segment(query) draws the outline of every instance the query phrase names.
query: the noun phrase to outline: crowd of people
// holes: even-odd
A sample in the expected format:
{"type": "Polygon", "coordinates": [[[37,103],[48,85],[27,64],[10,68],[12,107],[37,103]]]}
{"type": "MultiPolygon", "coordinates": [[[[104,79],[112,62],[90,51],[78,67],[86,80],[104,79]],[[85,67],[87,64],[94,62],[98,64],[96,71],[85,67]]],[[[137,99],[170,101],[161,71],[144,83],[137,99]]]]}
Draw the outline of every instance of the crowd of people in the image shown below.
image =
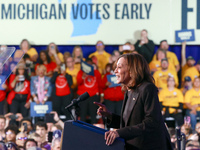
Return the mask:
{"type": "MultiPolygon", "coordinates": [[[[76,114],[81,121],[85,121],[93,124],[104,123],[97,114],[97,106],[92,103],[97,102],[104,103],[109,110],[113,113],[120,115],[124,94],[121,89],[120,85],[112,87],[108,79],[108,75],[114,75],[114,64],[121,54],[130,53],[138,53],[142,55],[149,64],[149,68],[155,81],[155,84],[159,91],[159,99],[163,117],[168,127],[172,142],[175,143],[174,137],[175,133],[174,131],[176,126],[180,126],[182,132],[186,135],[188,148],[200,147],[199,139],[200,133],[199,129],[200,123],[197,123],[200,118],[200,60],[196,60],[191,56],[186,57],[186,42],[182,43],[182,64],[180,64],[175,53],[169,51],[169,45],[166,40],[162,40],[154,55],[155,46],[153,41],[149,39],[147,30],[141,30],[141,39],[137,41],[134,45],[128,42],[123,45],[119,46],[119,50],[114,50],[112,54],[106,52],[103,41],[97,41],[96,46],[96,51],[90,54],[88,58],[84,58],[83,52],[80,46],[75,46],[72,53],[67,51],[64,53],[59,52],[58,46],[54,43],[50,43],[45,50],[39,52],[31,46],[27,39],[22,40],[20,44],[20,49],[16,51],[13,57],[8,60],[0,70],[2,76],[7,70],[11,70],[12,73],[0,89],[0,147],[7,149],[31,149],[30,147],[40,148],[47,150],[51,149],[54,150],[60,149],[61,135],[64,125],[63,121],[58,117],[64,115],[66,120],[71,120],[71,114],[65,108],[73,99],[78,97],[87,91],[90,96],[87,100],[80,103],[76,110],[76,114]],[[46,103],[47,101],[51,101],[53,106],[54,122],[46,122],[40,118],[36,119],[34,126],[30,117],[30,104],[34,102],[41,105],[46,103]],[[89,75],[81,69],[81,62],[84,61],[88,64],[93,66],[94,70],[94,75],[89,75]],[[53,132],[53,140],[48,140],[47,132],[53,132]],[[175,123],[170,127],[170,119],[175,123]],[[181,77],[178,77],[178,72],[181,72],[181,77]]],[[[6,50],[6,45],[1,45],[1,51],[6,50]]]]}

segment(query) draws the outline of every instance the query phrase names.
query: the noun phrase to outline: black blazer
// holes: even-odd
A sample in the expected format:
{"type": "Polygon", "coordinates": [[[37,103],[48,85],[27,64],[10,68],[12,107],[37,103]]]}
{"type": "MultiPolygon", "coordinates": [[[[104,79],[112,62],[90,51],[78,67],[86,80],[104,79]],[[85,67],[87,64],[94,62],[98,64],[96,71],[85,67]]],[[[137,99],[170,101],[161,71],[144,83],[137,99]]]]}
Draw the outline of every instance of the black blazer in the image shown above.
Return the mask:
{"type": "Polygon", "coordinates": [[[131,97],[133,97],[128,109],[127,114],[123,120],[123,114],[127,100],[127,92],[125,95],[124,101],[123,103],[121,117],[117,115],[113,114],[112,116],[112,120],[109,125],[110,127],[119,128],[117,131],[120,137],[125,139],[126,143],[126,150],[171,150],[173,149],[171,145],[170,138],[162,117],[161,112],[161,110],[158,98],[158,91],[155,85],[151,83],[147,82],[143,82],[142,84],[133,90],[132,91],[131,97]]]}

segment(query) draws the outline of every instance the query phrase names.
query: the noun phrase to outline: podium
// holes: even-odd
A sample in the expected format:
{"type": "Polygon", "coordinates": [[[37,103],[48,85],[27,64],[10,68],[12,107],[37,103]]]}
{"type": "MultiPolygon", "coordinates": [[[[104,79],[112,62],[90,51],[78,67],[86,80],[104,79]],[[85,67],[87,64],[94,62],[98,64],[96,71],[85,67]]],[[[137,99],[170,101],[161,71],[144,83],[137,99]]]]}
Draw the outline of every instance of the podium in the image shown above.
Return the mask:
{"type": "Polygon", "coordinates": [[[106,142],[104,138],[104,134],[107,130],[102,129],[94,126],[90,124],[80,121],[75,121],[69,120],[71,121],[66,121],[64,125],[64,129],[62,139],[62,150],[124,150],[125,143],[123,139],[121,138],[117,138],[112,145],[108,146],[107,147],[106,142]]]}

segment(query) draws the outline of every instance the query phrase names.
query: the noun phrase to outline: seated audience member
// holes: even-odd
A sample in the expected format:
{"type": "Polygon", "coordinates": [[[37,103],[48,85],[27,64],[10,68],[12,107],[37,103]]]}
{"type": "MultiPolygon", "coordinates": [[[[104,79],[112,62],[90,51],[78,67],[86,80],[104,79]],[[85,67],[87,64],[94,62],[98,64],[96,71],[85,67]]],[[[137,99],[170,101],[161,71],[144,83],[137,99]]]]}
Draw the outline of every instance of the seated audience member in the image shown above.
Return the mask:
{"type": "Polygon", "coordinates": [[[185,103],[188,109],[186,113],[190,116],[191,120],[192,129],[194,130],[195,129],[196,121],[197,123],[196,117],[200,117],[200,76],[196,78],[195,77],[193,84],[193,88],[187,91],[185,95],[185,103]]]}
{"type": "Polygon", "coordinates": [[[134,46],[135,46],[135,50],[145,58],[148,63],[150,63],[152,59],[154,53],[154,49],[155,45],[153,41],[149,39],[148,38],[148,33],[146,29],[143,29],[141,32],[141,38],[142,39],[138,40],[137,41],[134,46]]]}
{"type": "Polygon", "coordinates": [[[71,87],[72,88],[74,92],[76,92],[77,86],[77,78],[76,80],[77,76],[77,75],[80,69],[74,67],[76,66],[74,66],[75,64],[73,57],[68,57],[66,60],[66,73],[72,76],[73,83],[71,87]]]}
{"type": "Polygon", "coordinates": [[[183,119],[182,112],[183,104],[184,100],[183,95],[179,89],[175,88],[175,81],[173,77],[169,76],[167,79],[167,88],[163,88],[159,93],[159,99],[162,104],[162,113],[164,117],[164,118],[171,117],[175,118],[176,123],[180,126],[183,124],[183,119]]]}
{"type": "Polygon", "coordinates": [[[16,140],[16,136],[18,132],[18,130],[17,126],[13,125],[9,125],[5,130],[6,138],[5,137],[5,142],[14,142],[14,144],[16,140]]]}
{"type": "Polygon", "coordinates": [[[177,88],[178,84],[178,80],[177,73],[168,69],[169,64],[167,59],[165,58],[166,59],[162,59],[161,62],[161,70],[157,71],[153,74],[153,76],[155,80],[155,84],[158,88],[160,90],[167,87],[167,80],[168,76],[173,76],[175,80],[175,84],[177,88]]]}
{"type": "Polygon", "coordinates": [[[119,48],[119,52],[121,52],[123,54],[129,53],[138,52],[136,51],[135,50],[134,44],[133,46],[130,42],[126,42],[124,45],[120,45],[119,48]]]}
{"type": "Polygon", "coordinates": [[[17,134],[16,139],[16,143],[18,146],[19,147],[23,147],[25,142],[28,138],[27,139],[27,134],[26,134],[22,132],[21,132],[17,134]]]}
{"type": "Polygon", "coordinates": [[[40,135],[35,132],[33,133],[31,133],[28,137],[28,139],[33,139],[37,142],[37,146],[40,147],[41,145],[41,141],[42,143],[40,135]]]}
{"type": "Polygon", "coordinates": [[[6,118],[4,116],[0,115],[0,141],[3,141],[5,138],[5,132],[6,122],[6,118]]]}
{"type": "Polygon", "coordinates": [[[60,138],[56,138],[52,141],[51,150],[60,150],[61,148],[61,139],[60,138]]]}
{"type": "Polygon", "coordinates": [[[111,55],[104,50],[105,46],[103,42],[101,41],[97,41],[96,46],[96,51],[93,53],[89,55],[89,58],[93,57],[91,56],[96,56],[98,61],[98,66],[97,66],[100,73],[103,74],[103,70],[104,70],[106,65],[109,61],[109,59],[111,55]]]}
{"type": "Polygon", "coordinates": [[[30,133],[33,129],[33,125],[31,119],[27,118],[24,118],[21,120],[20,127],[21,132],[25,132],[25,133],[30,134],[30,133]],[[27,130],[25,129],[26,127],[24,126],[27,126],[27,130]],[[25,131],[25,130],[26,130],[27,131],[25,131]]]}
{"type": "Polygon", "coordinates": [[[195,78],[199,76],[200,76],[200,59],[195,66],[188,68],[185,72],[182,77],[182,81],[186,76],[189,76],[192,80],[193,82],[195,78]]]}
{"type": "Polygon", "coordinates": [[[53,110],[57,112],[59,116],[60,115],[66,115],[67,119],[71,119],[71,117],[68,111],[65,110],[65,107],[70,104],[73,97],[73,92],[71,88],[72,84],[73,84],[72,77],[72,76],[66,73],[65,64],[61,65],[62,66],[54,70],[54,72],[53,76],[50,81],[51,81],[52,84],[55,84],[55,91],[52,91],[56,93],[54,94],[56,95],[52,96],[53,108],[53,110]],[[64,65],[64,68],[63,66],[64,65]]]}
{"type": "Polygon", "coordinates": [[[44,65],[46,68],[46,76],[51,77],[52,77],[53,73],[53,71],[57,66],[55,62],[52,62],[46,51],[42,50],[44,51],[40,51],[38,64],[36,64],[35,69],[36,71],[39,64],[40,65],[44,65]]]}
{"type": "MultiPolygon", "coordinates": [[[[185,97],[185,93],[189,90],[192,89],[192,81],[190,77],[188,76],[186,76],[183,83],[183,87],[180,89],[182,92],[185,97]]],[[[185,117],[186,113],[187,107],[185,103],[183,105],[183,114],[185,117]]]]}
{"type": "MultiPolygon", "coordinates": [[[[88,75],[84,72],[81,69],[78,73],[77,78],[78,88],[77,93],[78,95],[82,95],[83,93],[88,92],[90,96],[88,99],[80,103],[80,117],[81,121],[86,121],[87,112],[89,112],[89,116],[91,117],[91,124],[96,123],[97,123],[96,117],[97,113],[96,114],[97,108],[93,103],[95,101],[99,101],[99,93],[101,92],[100,89],[101,79],[101,75],[98,70],[95,70],[94,68],[94,76],[90,75],[88,75]]],[[[92,61],[89,57],[86,61],[88,64],[92,65],[92,61]]]]}
{"type": "MultiPolygon", "coordinates": [[[[156,71],[161,70],[161,60],[166,58],[167,56],[166,55],[166,51],[161,49],[158,49],[156,53],[156,60],[152,60],[149,64],[150,69],[151,73],[154,73],[156,71]]],[[[174,66],[170,61],[169,64],[168,69],[173,71],[176,72],[176,70],[174,66]]]]}
{"type": "Polygon", "coordinates": [[[22,57],[23,57],[24,54],[28,54],[33,62],[36,62],[38,57],[38,54],[35,48],[31,48],[31,46],[28,40],[27,39],[23,39],[20,44],[20,50],[17,50],[14,55],[14,59],[18,59],[22,57]]]}
{"type": "MultiPolygon", "coordinates": [[[[160,44],[159,48],[165,50],[167,54],[167,58],[169,62],[170,62],[175,66],[176,70],[177,73],[180,69],[180,67],[178,59],[175,53],[172,52],[168,50],[169,48],[169,44],[168,46],[167,40],[162,40],[160,43],[160,44]]],[[[153,60],[156,60],[156,55],[154,55],[153,58],[153,60]]]]}
{"type": "Polygon", "coordinates": [[[80,65],[81,60],[84,60],[85,61],[84,57],[83,59],[83,54],[82,50],[80,46],[75,46],[73,50],[72,55],[73,58],[75,63],[75,67],[79,69],[79,71],[81,66],[80,65]]]}
{"type": "Polygon", "coordinates": [[[63,54],[59,52],[58,48],[56,44],[52,42],[52,43],[49,44],[47,48],[47,52],[51,59],[51,61],[55,62],[58,66],[59,65],[64,62],[63,54]]]}
{"type": "Polygon", "coordinates": [[[45,122],[37,122],[36,125],[36,133],[40,135],[41,139],[41,143],[42,143],[46,142],[47,130],[47,126],[45,122]]]}
{"type": "Polygon", "coordinates": [[[44,104],[49,98],[51,94],[51,89],[52,89],[51,87],[50,78],[46,76],[45,77],[46,71],[46,67],[43,65],[39,65],[37,68],[36,72],[37,76],[35,76],[31,77],[31,94],[33,98],[33,99],[37,104],[41,103],[44,104]]]}
{"type": "Polygon", "coordinates": [[[110,74],[111,76],[113,71],[114,74],[114,71],[112,69],[112,64],[107,64],[106,67],[106,73],[103,78],[101,84],[103,91],[104,89],[104,94],[101,95],[101,102],[103,102],[103,100],[106,106],[111,112],[115,114],[120,115],[121,111],[121,109],[124,97],[124,94],[121,89],[121,86],[109,87],[111,84],[108,80],[107,78],[110,74]]]}
{"type": "Polygon", "coordinates": [[[24,144],[24,150],[27,150],[32,147],[37,147],[37,142],[33,139],[27,139],[24,144]]]}
{"type": "Polygon", "coordinates": [[[25,69],[25,65],[22,63],[21,63],[17,65],[16,74],[12,74],[10,77],[9,84],[11,88],[11,92],[9,94],[7,98],[7,101],[10,106],[10,112],[15,113],[13,114],[20,112],[23,116],[24,117],[28,116],[28,110],[30,106],[30,101],[29,103],[30,95],[30,79],[28,75],[26,70],[25,69]]]}
{"type": "Polygon", "coordinates": [[[7,150],[19,150],[19,147],[13,142],[7,142],[6,144],[7,150]]]}
{"type": "Polygon", "coordinates": [[[195,62],[194,58],[192,56],[188,56],[186,60],[186,42],[184,42],[182,43],[181,58],[181,64],[182,68],[181,75],[183,76],[186,70],[189,68],[194,66],[195,62]]]}
{"type": "Polygon", "coordinates": [[[188,76],[187,75],[184,79],[183,88],[182,86],[181,90],[183,94],[184,96],[185,94],[188,90],[192,89],[192,81],[190,77],[188,76]]]}

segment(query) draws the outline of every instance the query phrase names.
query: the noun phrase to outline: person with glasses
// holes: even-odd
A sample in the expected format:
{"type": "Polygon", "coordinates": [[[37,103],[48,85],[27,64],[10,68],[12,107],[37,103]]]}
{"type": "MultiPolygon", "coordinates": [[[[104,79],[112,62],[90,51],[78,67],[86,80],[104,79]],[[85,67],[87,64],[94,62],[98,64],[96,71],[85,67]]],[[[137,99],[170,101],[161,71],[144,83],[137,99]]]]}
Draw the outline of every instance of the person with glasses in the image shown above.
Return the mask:
{"type": "Polygon", "coordinates": [[[23,147],[26,140],[28,139],[26,134],[22,132],[21,132],[17,134],[16,139],[16,143],[19,147],[23,147]]]}
{"type": "Polygon", "coordinates": [[[18,130],[17,126],[13,125],[9,125],[5,130],[6,137],[5,142],[14,142],[14,144],[16,140],[16,136],[18,132],[18,130]]]}
{"type": "Polygon", "coordinates": [[[98,61],[97,65],[98,67],[98,69],[101,74],[103,73],[107,63],[109,63],[109,62],[111,55],[104,50],[105,46],[103,42],[101,41],[97,41],[96,46],[96,51],[88,56],[90,57],[88,58],[92,58],[92,56],[96,56],[98,61]]]}

